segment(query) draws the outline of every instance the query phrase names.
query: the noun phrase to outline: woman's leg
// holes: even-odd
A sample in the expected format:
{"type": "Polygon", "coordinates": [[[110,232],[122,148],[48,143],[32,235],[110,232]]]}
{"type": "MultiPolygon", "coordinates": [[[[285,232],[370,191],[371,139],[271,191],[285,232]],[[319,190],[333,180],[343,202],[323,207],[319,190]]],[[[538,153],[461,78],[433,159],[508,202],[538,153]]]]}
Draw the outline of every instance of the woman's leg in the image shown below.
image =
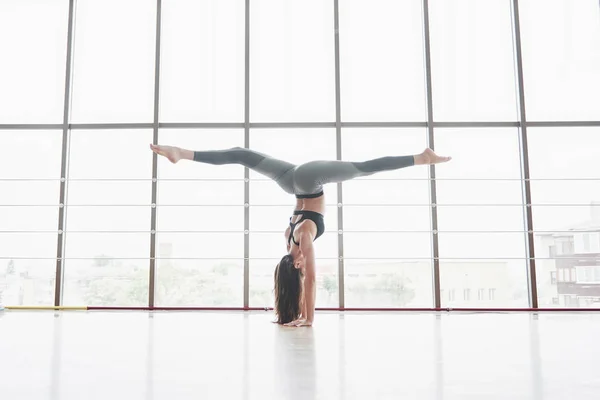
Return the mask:
{"type": "Polygon", "coordinates": [[[252,150],[238,147],[224,150],[202,151],[195,151],[169,146],[150,145],[152,151],[160,155],[167,157],[171,162],[175,163],[183,159],[215,165],[239,164],[268,177],[273,180],[284,190],[289,193],[293,194],[293,183],[292,178],[295,165],[252,150]]]}
{"type": "Polygon", "coordinates": [[[295,174],[295,186],[303,194],[315,193],[322,190],[322,186],[328,183],[337,183],[342,182],[360,177],[368,176],[378,172],[395,170],[415,165],[425,165],[443,163],[451,160],[451,157],[441,157],[436,154],[430,149],[426,149],[423,153],[415,155],[405,156],[396,156],[384,157],[362,162],[332,161],[316,161],[307,163],[298,167],[295,174]]]}

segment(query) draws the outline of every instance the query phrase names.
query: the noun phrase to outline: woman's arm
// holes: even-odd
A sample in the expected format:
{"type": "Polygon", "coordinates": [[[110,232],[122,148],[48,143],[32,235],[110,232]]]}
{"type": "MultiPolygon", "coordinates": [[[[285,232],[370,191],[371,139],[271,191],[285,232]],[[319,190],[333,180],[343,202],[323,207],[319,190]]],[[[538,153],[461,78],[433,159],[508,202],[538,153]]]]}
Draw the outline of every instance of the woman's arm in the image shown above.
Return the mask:
{"type": "Polygon", "coordinates": [[[303,306],[305,313],[306,321],[307,325],[311,325],[314,320],[315,303],[316,295],[316,273],[315,258],[312,235],[305,233],[301,240],[300,247],[305,259],[304,272],[304,302],[303,306]]]}
{"type": "Polygon", "coordinates": [[[291,229],[289,225],[285,231],[284,235],[286,242],[286,247],[288,252],[290,250],[290,246],[291,240],[290,242],[289,236],[291,232],[291,229]]]}
{"type": "Polygon", "coordinates": [[[307,313],[305,297],[304,282],[302,282],[302,288],[303,286],[301,302],[300,306],[301,312],[300,320],[306,320],[307,318],[307,313]]]}
{"type": "Polygon", "coordinates": [[[314,255],[313,240],[313,236],[309,233],[304,232],[300,234],[300,248],[304,257],[304,274],[302,295],[300,305],[301,315],[299,319],[286,324],[286,326],[293,326],[297,327],[306,326],[312,326],[314,319],[316,287],[315,254],[314,255]]]}

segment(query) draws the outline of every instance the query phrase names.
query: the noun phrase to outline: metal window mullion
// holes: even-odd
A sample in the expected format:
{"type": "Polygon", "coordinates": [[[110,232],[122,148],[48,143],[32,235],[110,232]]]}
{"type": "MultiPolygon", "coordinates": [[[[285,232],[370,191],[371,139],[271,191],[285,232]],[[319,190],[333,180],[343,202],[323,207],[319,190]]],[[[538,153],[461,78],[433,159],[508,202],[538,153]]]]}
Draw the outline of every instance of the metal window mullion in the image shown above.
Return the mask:
{"type": "Polygon", "coordinates": [[[64,230],[66,223],[66,206],[68,165],[69,141],[69,129],[70,109],[72,85],[72,77],[73,53],[75,14],[75,0],[69,0],[69,7],[67,45],[67,50],[65,74],[65,83],[62,134],[61,173],[60,184],[58,230],[55,281],[55,291],[54,306],[61,306],[62,300],[64,269],[64,256],[66,237],[64,230]]]}
{"type": "MultiPolygon", "coordinates": [[[[250,214],[249,199],[250,193],[249,170],[246,166],[244,169],[244,257],[243,297],[243,304],[244,308],[249,308],[249,286],[250,264],[249,260],[250,254],[250,243],[249,239],[250,221],[250,214]]],[[[244,124],[244,148],[250,148],[250,123],[249,119],[250,107],[250,82],[249,78],[250,58],[250,0],[245,0],[245,89],[244,124]]]]}
{"type": "Polygon", "coordinates": [[[152,129],[155,124],[153,123],[79,123],[75,124],[69,124],[69,130],[108,130],[125,129],[129,130],[138,129],[152,129]]]}
{"type": "MultiPolygon", "coordinates": [[[[430,179],[431,229],[432,233],[431,238],[432,248],[433,270],[432,269],[434,304],[435,308],[441,308],[439,248],[437,202],[436,170],[435,165],[430,165],[429,169],[430,179]]],[[[427,143],[430,148],[435,149],[434,136],[433,107],[432,92],[431,61],[430,39],[429,18],[429,0],[423,0],[423,29],[425,61],[426,83],[427,124],[427,143]]]]}
{"type": "MultiPolygon", "coordinates": [[[[339,4],[338,0],[334,0],[334,41],[335,63],[335,84],[336,120],[335,124],[336,132],[336,160],[342,160],[341,110],[340,67],[340,56],[339,33],[339,4]]],[[[342,183],[337,183],[338,209],[337,215],[338,221],[338,263],[339,309],[345,309],[345,274],[344,251],[344,238],[343,231],[344,227],[343,212],[343,190],[342,183]]]]}
{"type": "Polygon", "coordinates": [[[0,130],[56,130],[60,129],[61,131],[64,127],[64,123],[58,124],[0,124],[0,130]]]}
{"type": "Polygon", "coordinates": [[[518,0],[512,0],[512,20],[515,68],[517,76],[518,107],[519,121],[519,135],[520,155],[522,182],[522,190],[524,206],[523,208],[525,227],[526,256],[528,261],[527,275],[528,279],[529,296],[530,308],[538,308],[537,280],[536,275],[535,250],[535,240],[533,226],[532,204],[530,178],[526,111],[525,107],[524,82],[522,54],[520,25],[518,0]]]}
{"type": "MultiPolygon", "coordinates": [[[[157,219],[157,169],[158,159],[157,154],[153,153],[152,169],[151,210],[150,254],[148,298],[148,305],[151,309],[155,304],[156,270],[156,241],[157,219]]],[[[153,130],[153,143],[158,145],[159,115],[160,68],[160,59],[161,27],[162,0],[157,0],[156,18],[155,69],[154,94],[154,116],[152,128],[153,130]]]]}
{"type": "MultiPolygon", "coordinates": [[[[600,121],[525,121],[521,121],[525,127],[596,127],[600,126],[600,121]]],[[[521,125],[519,122],[519,126],[521,125]]]]}
{"type": "MultiPolygon", "coordinates": [[[[436,121],[432,124],[436,128],[471,128],[476,127],[487,128],[510,127],[521,127],[521,121],[436,121]]],[[[178,129],[230,129],[243,128],[247,125],[243,122],[219,122],[207,123],[203,122],[169,123],[159,123],[159,128],[178,129]]],[[[88,123],[82,124],[68,124],[69,131],[77,130],[140,129],[150,129],[154,127],[154,123],[88,123]]],[[[293,128],[311,129],[316,128],[335,128],[337,122],[333,122],[285,122],[249,123],[250,128],[276,129],[293,128]]],[[[429,123],[418,121],[394,121],[388,122],[356,121],[354,122],[342,122],[341,127],[368,128],[380,128],[384,127],[395,128],[411,128],[427,127],[429,123]]],[[[600,127],[600,121],[525,121],[525,127],[600,127]]],[[[0,124],[0,130],[50,130],[63,128],[64,124],[0,124]]]]}

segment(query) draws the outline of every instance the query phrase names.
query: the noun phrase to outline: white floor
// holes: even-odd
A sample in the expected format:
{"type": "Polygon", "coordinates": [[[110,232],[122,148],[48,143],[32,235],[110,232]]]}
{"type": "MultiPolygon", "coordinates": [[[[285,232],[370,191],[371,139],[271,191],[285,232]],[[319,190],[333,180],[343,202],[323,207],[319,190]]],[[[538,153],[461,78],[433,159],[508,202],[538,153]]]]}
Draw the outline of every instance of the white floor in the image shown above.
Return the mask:
{"type": "Polygon", "coordinates": [[[0,400],[59,399],[72,400],[157,399],[369,399],[600,399],[600,314],[521,314],[499,313],[447,314],[381,313],[318,314],[314,328],[285,328],[270,323],[269,313],[133,312],[0,312],[0,400]]]}

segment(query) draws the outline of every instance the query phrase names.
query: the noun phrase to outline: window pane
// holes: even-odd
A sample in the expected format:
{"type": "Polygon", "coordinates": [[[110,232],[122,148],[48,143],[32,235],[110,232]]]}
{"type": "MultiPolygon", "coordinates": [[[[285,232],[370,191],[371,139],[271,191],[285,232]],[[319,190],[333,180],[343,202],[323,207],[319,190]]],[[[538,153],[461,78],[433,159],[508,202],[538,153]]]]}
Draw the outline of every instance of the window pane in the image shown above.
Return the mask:
{"type": "MultiPolygon", "coordinates": [[[[516,179],[508,180],[480,180],[486,178],[467,179],[457,178],[446,178],[438,179],[437,184],[438,192],[442,193],[443,198],[438,197],[438,204],[446,209],[456,210],[460,210],[460,206],[470,206],[466,209],[476,212],[486,209],[490,212],[494,212],[499,207],[500,211],[505,210],[522,210],[521,189],[521,181],[516,179]],[[470,207],[478,207],[478,209],[474,209],[470,207]]],[[[495,171],[494,173],[502,174],[502,171],[495,171]]],[[[439,170],[444,167],[438,167],[439,170]]]]}
{"type": "MultiPolygon", "coordinates": [[[[274,307],[274,296],[273,292],[274,282],[274,270],[280,258],[268,260],[250,260],[250,300],[249,305],[252,307],[274,307]]],[[[317,288],[316,301],[316,307],[339,307],[338,268],[338,261],[329,259],[316,259],[316,284],[317,288]]]]}
{"type": "Polygon", "coordinates": [[[0,160],[0,179],[60,179],[62,139],[62,131],[52,131],[0,130],[0,142],[7,149],[11,151],[4,151],[0,160]]]}
{"type": "Polygon", "coordinates": [[[172,207],[164,206],[158,208],[157,215],[157,230],[163,232],[175,231],[179,232],[200,231],[213,231],[244,232],[244,206],[228,207],[200,206],[180,206],[172,207]]]}
{"type": "Polygon", "coordinates": [[[74,50],[72,113],[72,122],[153,122],[154,102],[155,45],[156,23],[156,2],[141,0],[109,0],[101,1],[81,0],[77,2],[74,50]]]}
{"type": "MultiPolygon", "coordinates": [[[[459,258],[463,259],[476,258],[525,258],[525,237],[524,233],[510,233],[482,232],[475,233],[455,232],[443,232],[439,232],[440,258],[459,258]]],[[[520,274],[522,279],[525,279],[525,269],[522,260],[518,260],[516,275],[520,274]]],[[[519,284],[525,285],[525,282],[516,282],[515,285],[519,284]]]]}
{"type": "Polygon", "coordinates": [[[598,0],[524,0],[519,3],[521,23],[527,116],[529,120],[600,120],[600,107],[598,107],[598,94],[600,90],[600,14],[598,0]]]}
{"type": "Polygon", "coordinates": [[[379,207],[384,205],[393,206],[401,205],[405,209],[409,209],[413,212],[417,213],[421,212],[423,208],[428,209],[429,203],[429,184],[427,176],[427,169],[418,167],[404,169],[400,171],[378,173],[378,174],[345,182],[343,184],[343,191],[344,207],[353,207],[361,204],[363,208],[367,205],[379,207]],[[419,174],[421,177],[414,176],[419,174]]]}
{"type": "Polygon", "coordinates": [[[560,306],[559,301],[555,300],[559,298],[558,293],[558,272],[555,258],[557,254],[551,254],[548,247],[544,248],[544,244],[547,246],[556,240],[550,235],[541,235],[537,234],[535,240],[536,262],[536,271],[538,298],[538,303],[540,307],[555,307],[560,306]]]}
{"type": "MultiPolygon", "coordinates": [[[[54,301],[54,283],[56,267],[56,260],[0,259],[0,304],[7,305],[51,305],[54,301]]],[[[4,235],[0,235],[1,240],[4,235]]]]}
{"type": "Polygon", "coordinates": [[[453,160],[449,163],[437,167],[436,174],[439,179],[520,179],[519,138],[517,129],[509,128],[471,128],[449,129],[436,128],[435,137],[436,153],[453,156],[453,160]],[[493,149],[493,151],[475,151],[479,149],[493,149]]]}
{"type": "Polygon", "coordinates": [[[244,233],[205,234],[199,233],[189,234],[161,233],[157,234],[158,270],[157,292],[158,302],[164,305],[207,306],[243,306],[243,257],[244,233]],[[215,258],[210,260],[182,260],[177,258],[215,258]],[[191,288],[182,293],[181,286],[191,288]]]}
{"type": "Polygon", "coordinates": [[[442,272],[442,286],[447,290],[454,289],[458,291],[497,288],[494,302],[482,303],[475,299],[467,300],[460,296],[449,302],[450,306],[492,307],[527,306],[527,296],[516,297],[518,293],[527,293],[526,257],[520,169],[518,133],[516,129],[436,129],[436,149],[442,154],[448,154],[454,157],[453,161],[437,168],[438,220],[441,269],[448,268],[442,272]],[[478,152],[473,149],[495,149],[491,152],[478,152]],[[499,259],[487,261],[475,260],[476,258],[499,259]],[[469,275],[468,283],[463,283],[465,274],[469,275]],[[490,286],[494,280],[498,282],[497,286],[490,286]]]}
{"type": "Polygon", "coordinates": [[[589,298],[600,299],[600,293],[595,286],[579,282],[580,276],[571,276],[571,281],[575,277],[578,282],[568,283],[561,281],[560,274],[565,270],[590,265],[600,265],[600,259],[597,255],[599,244],[591,238],[600,230],[600,194],[598,190],[600,175],[596,163],[600,155],[598,135],[600,132],[599,128],[531,128],[528,132],[533,210],[534,226],[536,232],[536,261],[537,275],[542,277],[537,280],[540,306],[557,307],[597,307],[594,301],[583,300],[589,298]],[[552,272],[559,273],[559,283],[552,282],[551,277],[552,272]],[[558,304],[552,299],[559,298],[558,304]],[[552,252],[553,247],[558,251],[552,252]]]}
{"type": "MultiPolygon", "coordinates": [[[[244,184],[241,177],[238,181],[224,181],[212,180],[194,181],[190,180],[178,181],[160,180],[158,184],[158,204],[163,205],[175,206],[198,205],[219,205],[228,206],[237,205],[242,206],[244,203],[244,184]]],[[[202,169],[203,164],[194,164],[200,169],[202,169]]]]}
{"type": "Polygon", "coordinates": [[[19,305],[52,304],[54,293],[54,284],[56,261],[51,259],[56,257],[57,233],[0,233],[0,302],[9,305],[19,305]],[[27,259],[28,258],[49,258],[39,260],[27,259]]]}
{"type": "Polygon", "coordinates": [[[244,2],[240,0],[206,0],[200,1],[188,0],[166,1],[162,6],[161,51],[161,102],[160,107],[161,121],[186,122],[220,122],[231,121],[239,122],[244,120],[244,2]]]}
{"type": "Polygon", "coordinates": [[[445,121],[485,121],[516,120],[517,103],[515,89],[514,67],[512,41],[511,2],[507,0],[490,0],[483,2],[475,0],[435,0],[430,2],[430,15],[432,70],[434,109],[434,119],[445,121]]]}
{"type": "Polygon", "coordinates": [[[358,0],[346,0],[339,3],[341,93],[342,117],[343,121],[417,121],[426,119],[425,104],[425,82],[423,58],[422,2],[417,0],[402,1],[380,0],[366,2],[358,0]]]}
{"type": "Polygon", "coordinates": [[[164,244],[159,247],[159,258],[157,263],[156,303],[161,306],[171,306],[188,307],[192,306],[213,307],[243,307],[243,260],[170,260],[172,248],[164,244]]]}
{"type": "Polygon", "coordinates": [[[17,207],[4,206],[0,204],[0,220],[2,224],[0,228],[0,232],[13,231],[57,231],[58,227],[58,207],[25,207],[15,206],[17,207]]]}
{"type": "Polygon", "coordinates": [[[91,258],[100,257],[113,259],[132,258],[148,258],[150,249],[150,233],[133,233],[124,231],[116,233],[112,232],[108,233],[99,232],[95,233],[80,233],[72,232],[67,234],[65,255],[67,259],[72,258],[91,258]]]}
{"type": "Polygon", "coordinates": [[[85,305],[136,306],[146,305],[148,298],[148,274],[150,249],[151,153],[147,146],[152,141],[151,130],[109,130],[87,131],[76,130],[71,132],[69,172],[70,181],[68,185],[65,250],[64,304],[69,305],[85,305]]]}
{"type": "Polygon", "coordinates": [[[0,304],[11,305],[49,305],[53,303],[57,242],[61,138],[61,131],[14,131],[2,130],[0,134],[0,141],[9,151],[5,151],[0,158],[0,304]],[[49,180],[29,180],[27,179],[51,179],[49,180]]]}
{"type": "Polygon", "coordinates": [[[598,216],[600,204],[596,195],[597,189],[591,187],[592,183],[588,182],[581,185],[572,185],[563,181],[547,181],[532,184],[532,197],[534,192],[536,194],[533,200],[534,205],[533,210],[535,231],[541,234],[553,232],[559,233],[559,232],[577,229],[592,229],[598,226],[598,216]],[[552,198],[551,194],[545,195],[550,190],[557,192],[570,190],[568,189],[574,189],[569,197],[564,197],[565,201],[558,203],[558,197],[552,198]],[[576,191],[577,186],[587,186],[592,190],[576,191]],[[557,203],[553,204],[547,204],[556,199],[557,203]],[[586,196],[588,194],[594,195],[591,199],[586,196]],[[552,190],[549,186],[553,186],[552,190]],[[546,199],[546,203],[542,202],[546,199]]]}
{"type": "Polygon", "coordinates": [[[431,257],[431,236],[428,232],[396,233],[373,232],[365,233],[344,232],[344,250],[346,258],[374,259],[379,258],[427,258],[431,257]]]}
{"type": "Polygon", "coordinates": [[[82,232],[98,231],[111,232],[113,231],[126,232],[134,231],[139,232],[150,232],[150,224],[151,210],[150,206],[142,207],[94,206],[93,207],[81,206],[67,206],[67,216],[66,231],[71,232],[82,232]]]}
{"type": "Polygon", "coordinates": [[[69,206],[67,213],[67,230],[65,255],[67,259],[65,265],[64,303],[68,305],[113,305],[122,306],[147,304],[148,292],[147,293],[150,243],[150,207],[77,207],[69,206]],[[77,233],[73,231],[108,231],[111,233],[77,233]],[[133,230],[138,231],[146,231],[149,233],[126,233],[133,230]]]}
{"type": "MultiPolygon", "coordinates": [[[[274,307],[274,271],[279,259],[275,259],[271,260],[250,260],[250,267],[249,288],[250,294],[249,303],[250,307],[274,307]]],[[[317,268],[317,273],[320,271],[317,268]]]]}
{"type": "MultiPolygon", "coordinates": [[[[344,230],[349,231],[364,231],[393,230],[408,231],[413,230],[426,231],[430,230],[430,219],[428,185],[428,173],[426,168],[411,167],[400,170],[379,173],[343,183],[344,205],[344,230]]],[[[421,151],[425,146],[425,131],[421,129],[345,129],[342,133],[343,156],[344,160],[362,161],[392,155],[410,155],[421,151]]]]}
{"type": "MultiPolygon", "coordinates": [[[[149,232],[151,211],[150,207],[151,197],[151,180],[141,181],[96,181],[71,181],[68,185],[66,231],[145,231],[149,232]]],[[[122,132],[112,131],[84,132],[74,131],[71,135],[71,146],[70,177],[84,179],[139,178],[149,177],[152,168],[147,161],[151,161],[150,151],[140,148],[150,134],[143,131],[122,132]],[[110,162],[100,159],[107,154],[112,154],[110,162]],[[115,142],[119,142],[120,146],[113,150],[115,142]],[[116,140],[111,142],[111,136],[116,140]]],[[[66,248],[68,252],[71,247],[69,242],[66,248]]]]}
{"type": "Polygon", "coordinates": [[[333,3],[316,0],[308,0],[300,2],[283,2],[276,0],[260,0],[252,2],[250,9],[250,94],[251,120],[255,122],[280,121],[335,121],[334,44],[334,30],[333,3]]]}
{"type": "Polygon", "coordinates": [[[600,171],[597,167],[597,159],[600,154],[600,127],[559,127],[555,128],[528,128],[529,151],[531,179],[600,179],[600,171]]]}
{"type": "Polygon", "coordinates": [[[432,266],[429,260],[391,260],[346,260],[344,265],[345,271],[345,297],[346,307],[359,307],[372,308],[384,307],[395,308],[432,307],[432,266]]]}
{"type": "MultiPolygon", "coordinates": [[[[449,232],[463,232],[474,237],[481,233],[519,232],[524,230],[523,219],[523,210],[522,206],[480,206],[476,204],[462,207],[460,206],[438,206],[438,228],[442,233],[449,232]]],[[[466,246],[476,246],[486,248],[496,247],[498,244],[484,244],[477,242],[476,244],[470,243],[458,244],[457,247],[466,246]]],[[[442,192],[448,195],[453,190],[451,185],[439,185],[438,193],[442,192]]],[[[451,243],[448,247],[452,247],[451,243]]]]}
{"type": "Polygon", "coordinates": [[[100,236],[75,237],[71,233],[67,239],[67,243],[75,243],[88,247],[95,240],[102,240],[106,243],[101,248],[97,248],[95,255],[92,259],[78,260],[65,260],[65,267],[63,298],[64,305],[71,306],[91,305],[100,306],[146,306],[148,302],[148,291],[149,261],[142,259],[125,259],[111,258],[111,254],[120,254],[117,241],[128,241],[129,246],[135,246],[140,250],[147,243],[147,248],[141,252],[135,252],[138,257],[147,257],[149,253],[149,235],[135,237],[131,235],[125,237],[111,233],[100,236]]]}
{"type": "MultiPolygon", "coordinates": [[[[31,181],[3,180],[0,177],[0,206],[12,205],[23,206],[29,206],[54,205],[58,206],[59,202],[59,192],[60,184],[59,180],[47,181],[31,181]]],[[[1,219],[3,227],[6,221],[1,219]]],[[[27,207],[33,211],[33,207],[27,207]]]]}
{"type": "MultiPolygon", "coordinates": [[[[148,130],[75,130],[71,132],[69,171],[69,179],[152,179],[152,153],[148,146],[152,141],[152,132],[148,130]]],[[[148,190],[148,205],[152,194],[148,190]]]]}
{"type": "MultiPolygon", "coordinates": [[[[235,181],[159,181],[158,192],[157,231],[233,231],[244,232],[244,208],[243,204],[244,196],[244,183],[235,181]]],[[[198,163],[197,167],[202,168],[198,163]]]]}
{"type": "Polygon", "coordinates": [[[172,247],[171,253],[173,258],[224,259],[243,259],[244,255],[244,233],[178,233],[165,232],[161,233],[157,233],[157,248],[166,247],[166,248],[172,247]]]}
{"type": "Polygon", "coordinates": [[[31,258],[56,258],[57,233],[42,233],[28,232],[26,233],[0,233],[0,260],[4,259],[31,258]]]}
{"type": "MultiPolygon", "coordinates": [[[[156,289],[157,303],[164,306],[232,306],[239,307],[243,305],[244,209],[244,198],[243,167],[236,165],[217,166],[187,161],[174,165],[161,157],[159,163],[157,226],[157,284],[156,289]],[[223,233],[184,233],[187,231],[228,231],[223,233]],[[178,258],[200,258],[196,259],[182,259],[178,258]]],[[[220,150],[243,145],[243,130],[181,130],[160,130],[160,142],[193,150],[220,150]]]]}
{"type": "MultiPolygon", "coordinates": [[[[69,182],[68,201],[68,205],[123,205],[132,206],[149,205],[151,198],[151,181],[99,181],[73,181],[69,182]]],[[[93,173],[95,166],[79,164],[83,168],[89,168],[86,173],[93,173]]]]}
{"type": "Polygon", "coordinates": [[[0,123],[62,123],[63,119],[68,18],[68,0],[5,0],[0,3],[0,37],[7,39],[0,41],[0,52],[3,56],[3,61],[0,65],[0,123]]]}
{"type": "MultiPolygon", "coordinates": [[[[343,183],[344,209],[345,302],[347,307],[430,307],[432,302],[431,263],[427,258],[431,257],[430,213],[428,172],[426,168],[412,167],[400,170],[381,173],[343,183]],[[426,260],[407,260],[412,257],[421,258],[426,260]]],[[[393,155],[409,155],[422,151],[426,144],[425,129],[386,129],[343,129],[342,134],[343,156],[345,160],[361,161],[393,155]]]]}
{"type": "Polygon", "coordinates": [[[415,207],[407,206],[391,206],[378,205],[374,206],[344,206],[344,232],[361,231],[404,231],[408,232],[413,231],[430,231],[431,227],[430,222],[430,208],[426,206],[415,207]]]}
{"type": "Polygon", "coordinates": [[[597,205],[600,199],[597,182],[600,177],[595,161],[600,155],[600,141],[598,137],[600,130],[596,128],[530,128],[529,133],[529,146],[532,195],[534,222],[534,228],[538,231],[568,231],[572,230],[589,231],[600,224],[600,209],[597,205]],[[556,154],[560,155],[558,160],[556,154]]]}
{"type": "MultiPolygon", "coordinates": [[[[240,129],[220,129],[216,130],[204,129],[160,129],[159,134],[159,144],[176,146],[195,151],[221,150],[244,145],[244,131],[240,129]]],[[[237,165],[223,165],[219,166],[187,161],[183,161],[173,165],[165,157],[159,157],[158,164],[158,179],[228,179],[244,179],[244,167],[237,165]]],[[[144,150],[148,148],[148,144],[145,144],[144,150]]],[[[243,196],[240,201],[243,205],[243,196]]]]}
{"type": "Polygon", "coordinates": [[[484,299],[484,293],[485,293],[484,289],[479,289],[478,292],[478,299],[479,301],[483,301],[484,299]]]}
{"type": "Polygon", "coordinates": [[[466,259],[440,260],[441,288],[446,291],[453,290],[459,294],[452,299],[442,298],[442,307],[467,307],[486,308],[509,307],[519,308],[528,306],[528,292],[526,284],[521,284],[522,276],[520,272],[526,268],[526,260],[515,260],[498,258],[474,260],[466,259]],[[465,291],[478,294],[467,297],[459,295],[465,291]]]}

